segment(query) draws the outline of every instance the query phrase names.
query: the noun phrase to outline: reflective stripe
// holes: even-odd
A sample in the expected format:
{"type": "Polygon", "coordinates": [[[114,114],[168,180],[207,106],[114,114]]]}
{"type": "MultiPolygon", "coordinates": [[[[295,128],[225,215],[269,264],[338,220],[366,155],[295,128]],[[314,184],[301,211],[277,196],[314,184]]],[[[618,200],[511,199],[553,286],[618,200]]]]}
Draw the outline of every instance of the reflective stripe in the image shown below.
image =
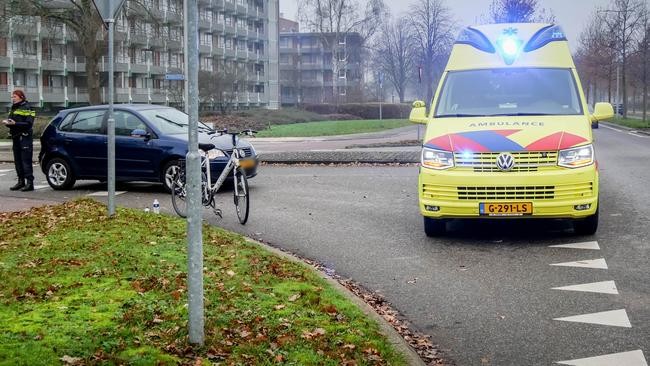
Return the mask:
{"type": "Polygon", "coordinates": [[[28,116],[35,117],[35,111],[25,110],[16,110],[12,113],[15,115],[24,116],[28,116]]]}

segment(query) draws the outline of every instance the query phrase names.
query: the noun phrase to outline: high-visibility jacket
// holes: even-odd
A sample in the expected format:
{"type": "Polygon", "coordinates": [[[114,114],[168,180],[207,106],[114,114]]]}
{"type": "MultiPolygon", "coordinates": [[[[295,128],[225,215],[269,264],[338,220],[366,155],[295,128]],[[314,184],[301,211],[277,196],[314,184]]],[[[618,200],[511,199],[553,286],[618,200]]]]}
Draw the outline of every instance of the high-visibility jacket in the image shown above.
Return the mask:
{"type": "Polygon", "coordinates": [[[17,124],[8,126],[10,131],[11,136],[16,136],[20,134],[31,133],[33,127],[35,115],[35,111],[31,107],[29,103],[25,100],[18,103],[12,105],[8,118],[15,121],[17,124]]]}

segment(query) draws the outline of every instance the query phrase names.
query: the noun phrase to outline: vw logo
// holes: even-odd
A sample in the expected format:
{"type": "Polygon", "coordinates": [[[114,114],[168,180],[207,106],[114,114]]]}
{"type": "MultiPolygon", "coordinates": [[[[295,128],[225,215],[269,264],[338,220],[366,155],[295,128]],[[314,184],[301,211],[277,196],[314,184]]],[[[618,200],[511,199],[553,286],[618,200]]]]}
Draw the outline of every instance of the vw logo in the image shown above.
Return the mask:
{"type": "Polygon", "coordinates": [[[497,158],[496,165],[500,171],[510,171],[514,166],[515,160],[514,162],[514,157],[509,153],[501,153],[497,158]]]}

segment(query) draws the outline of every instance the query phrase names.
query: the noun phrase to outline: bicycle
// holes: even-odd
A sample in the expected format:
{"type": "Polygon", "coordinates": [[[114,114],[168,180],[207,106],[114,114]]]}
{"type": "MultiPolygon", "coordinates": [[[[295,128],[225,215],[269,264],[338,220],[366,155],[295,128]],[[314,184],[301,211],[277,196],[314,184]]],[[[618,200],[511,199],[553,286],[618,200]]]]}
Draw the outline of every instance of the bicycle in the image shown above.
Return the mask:
{"type": "MultiPolygon", "coordinates": [[[[199,152],[201,156],[201,202],[204,207],[212,207],[214,214],[222,218],[222,210],[215,207],[214,196],[232,172],[234,203],[239,221],[242,225],[247,222],[249,214],[249,192],[245,169],[253,166],[254,160],[245,158],[243,151],[237,147],[237,135],[244,135],[252,136],[257,132],[250,129],[238,132],[229,132],[225,129],[214,132],[221,135],[228,134],[232,136],[232,152],[224,169],[214,184],[212,184],[211,176],[210,161],[217,157],[218,152],[213,144],[199,144],[199,152]]],[[[175,211],[180,217],[187,218],[187,202],[185,161],[182,159],[179,169],[173,177],[171,186],[172,204],[175,211]]]]}

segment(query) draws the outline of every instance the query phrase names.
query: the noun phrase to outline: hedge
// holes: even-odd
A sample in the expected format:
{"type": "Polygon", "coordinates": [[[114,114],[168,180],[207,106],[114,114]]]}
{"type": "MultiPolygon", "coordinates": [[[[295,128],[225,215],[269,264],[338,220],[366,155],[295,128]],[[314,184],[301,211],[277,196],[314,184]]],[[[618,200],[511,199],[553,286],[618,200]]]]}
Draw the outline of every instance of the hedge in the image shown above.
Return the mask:
{"type": "MultiPolygon", "coordinates": [[[[379,119],[379,103],[349,103],[340,105],[330,104],[307,104],[303,106],[305,110],[321,114],[345,114],[357,116],[363,119],[379,119]]],[[[381,105],[382,111],[382,118],[389,119],[407,119],[412,108],[410,104],[395,104],[387,103],[381,105]]]]}
{"type": "MultiPolygon", "coordinates": [[[[34,123],[33,130],[34,134],[33,135],[35,140],[39,138],[47,125],[52,118],[48,116],[46,117],[39,117],[37,116],[34,123]]],[[[9,132],[9,128],[3,125],[4,126],[0,126],[0,139],[10,139],[9,132]]],[[[1,117],[6,119],[6,116],[1,117]]]]}

